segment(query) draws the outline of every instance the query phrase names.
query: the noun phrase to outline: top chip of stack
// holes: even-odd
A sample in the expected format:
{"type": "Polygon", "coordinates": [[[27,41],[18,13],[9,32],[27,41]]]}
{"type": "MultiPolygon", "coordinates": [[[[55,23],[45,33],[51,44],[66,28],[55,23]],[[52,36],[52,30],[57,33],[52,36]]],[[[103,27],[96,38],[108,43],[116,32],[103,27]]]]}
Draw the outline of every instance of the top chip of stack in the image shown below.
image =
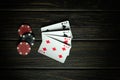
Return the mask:
{"type": "Polygon", "coordinates": [[[18,33],[21,38],[22,36],[22,35],[29,32],[30,33],[32,33],[32,31],[31,27],[27,24],[24,24],[20,26],[18,30],[18,33]]]}

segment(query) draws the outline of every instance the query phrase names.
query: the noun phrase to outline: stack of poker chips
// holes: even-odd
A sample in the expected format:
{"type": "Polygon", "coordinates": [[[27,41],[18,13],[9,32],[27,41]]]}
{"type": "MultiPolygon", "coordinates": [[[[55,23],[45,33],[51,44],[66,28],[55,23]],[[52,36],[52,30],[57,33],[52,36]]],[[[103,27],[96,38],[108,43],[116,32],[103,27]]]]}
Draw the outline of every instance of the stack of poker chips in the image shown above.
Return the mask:
{"type": "Polygon", "coordinates": [[[23,24],[19,27],[18,31],[19,37],[19,41],[17,46],[17,50],[20,55],[28,55],[29,54],[31,50],[31,46],[33,46],[34,45],[35,37],[30,26],[27,24],[23,24]]]}

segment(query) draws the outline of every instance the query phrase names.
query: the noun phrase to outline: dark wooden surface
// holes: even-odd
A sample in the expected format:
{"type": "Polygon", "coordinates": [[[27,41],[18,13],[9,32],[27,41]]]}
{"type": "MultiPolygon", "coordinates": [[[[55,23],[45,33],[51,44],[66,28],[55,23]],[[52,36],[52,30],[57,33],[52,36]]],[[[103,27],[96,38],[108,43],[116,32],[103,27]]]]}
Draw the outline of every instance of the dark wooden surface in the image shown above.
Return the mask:
{"type": "Polygon", "coordinates": [[[46,0],[22,0],[24,1],[16,0],[8,0],[6,1],[4,0],[0,2],[0,36],[0,80],[10,79],[25,80],[81,80],[119,80],[120,78],[120,42],[120,13],[119,4],[117,1],[111,0],[75,0],[46,0]],[[39,46],[41,42],[41,35],[40,28],[43,26],[51,24],[62,21],[64,21],[65,20],[69,20],[71,25],[72,31],[74,37],[72,43],[72,48],[70,52],[70,56],[69,56],[64,64],[62,64],[42,55],[37,52],[39,46]],[[17,52],[16,48],[19,37],[17,31],[20,24],[25,22],[30,24],[35,35],[36,39],[35,45],[32,48],[30,55],[24,57],[19,55],[17,52]]]}

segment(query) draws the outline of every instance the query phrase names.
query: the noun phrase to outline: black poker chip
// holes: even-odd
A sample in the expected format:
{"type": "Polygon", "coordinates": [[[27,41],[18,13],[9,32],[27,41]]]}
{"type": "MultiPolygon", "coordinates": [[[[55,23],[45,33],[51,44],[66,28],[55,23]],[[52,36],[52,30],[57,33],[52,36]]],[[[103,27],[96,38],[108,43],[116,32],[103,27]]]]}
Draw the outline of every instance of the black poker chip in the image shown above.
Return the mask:
{"type": "Polygon", "coordinates": [[[33,46],[35,41],[35,37],[33,33],[26,33],[24,34],[23,34],[20,40],[20,41],[24,41],[27,42],[32,46],[33,46]]]}

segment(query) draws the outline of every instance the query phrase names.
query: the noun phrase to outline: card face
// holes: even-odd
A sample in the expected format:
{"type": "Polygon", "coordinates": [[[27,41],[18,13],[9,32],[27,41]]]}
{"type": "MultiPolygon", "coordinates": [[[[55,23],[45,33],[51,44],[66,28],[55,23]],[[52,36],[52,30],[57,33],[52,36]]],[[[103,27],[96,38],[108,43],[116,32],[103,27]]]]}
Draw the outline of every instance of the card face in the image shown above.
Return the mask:
{"type": "Polygon", "coordinates": [[[64,29],[62,30],[66,29],[70,29],[69,21],[65,21],[63,22],[62,22],[54,24],[47,26],[46,26],[42,28],[41,29],[42,33],[44,31],[55,30],[64,29]]]}
{"type": "MultiPolygon", "coordinates": [[[[66,37],[62,37],[58,36],[46,35],[49,37],[63,43],[64,44],[65,44],[72,47],[71,40],[71,38],[66,37]]],[[[69,55],[70,54],[66,55],[69,56],[69,55]]]]}
{"type": "Polygon", "coordinates": [[[50,35],[45,35],[47,36],[54,39],[63,43],[71,46],[71,38],[67,37],[56,36],[50,35]]]}
{"type": "Polygon", "coordinates": [[[58,31],[48,32],[44,32],[41,34],[48,35],[59,36],[63,37],[67,37],[72,38],[71,33],[71,31],[69,30],[65,30],[63,31],[58,31]]]}
{"type": "Polygon", "coordinates": [[[57,23],[52,25],[46,26],[42,28],[41,29],[42,32],[49,32],[57,30],[57,31],[62,30],[70,30],[69,33],[70,31],[71,37],[72,39],[73,37],[73,35],[72,34],[69,21],[62,21],[64,22],[57,23]]]}
{"type": "Polygon", "coordinates": [[[58,41],[46,36],[47,35],[42,35],[44,39],[43,40],[38,50],[38,52],[53,59],[62,63],[64,63],[66,59],[67,55],[68,55],[71,48],[71,46],[69,46],[58,41]]]}

